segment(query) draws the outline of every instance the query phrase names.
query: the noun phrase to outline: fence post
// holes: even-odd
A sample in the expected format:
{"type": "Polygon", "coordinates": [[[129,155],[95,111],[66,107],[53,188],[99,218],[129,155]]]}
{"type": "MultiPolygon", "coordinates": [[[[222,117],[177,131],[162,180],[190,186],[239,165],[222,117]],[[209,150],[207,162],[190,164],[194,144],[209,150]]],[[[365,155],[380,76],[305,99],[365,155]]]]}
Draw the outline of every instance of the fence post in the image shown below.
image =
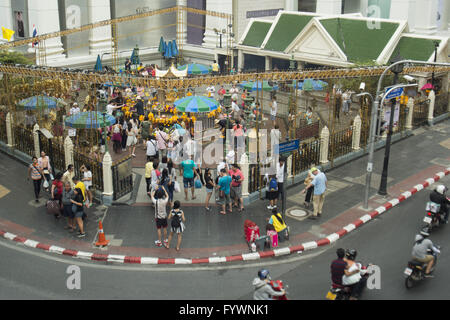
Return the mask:
{"type": "Polygon", "coordinates": [[[361,123],[361,119],[359,115],[357,115],[354,120],[353,128],[352,141],[352,149],[355,150],[359,150],[360,148],[361,127],[362,121],[361,123]]]}
{"type": "Polygon", "coordinates": [[[292,175],[293,177],[292,170],[293,156],[294,155],[290,154],[287,159],[287,168],[288,178],[292,178],[292,175]]]}
{"type": "Polygon", "coordinates": [[[74,146],[72,141],[70,137],[68,136],[67,136],[64,141],[64,147],[65,163],[66,169],[70,164],[74,164],[74,146]]]}
{"type": "Polygon", "coordinates": [[[328,163],[328,156],[329,142],[330,134],[328,129],[326,125],[322,130],[320,136],[320,144],[321,142],[320,151],[320,163],[323,164],[328,163]]]}
{"type": "Polygon", "coordinates": [[[109,152],[106,152],[103,158],[102,166],[103,170],[103,193],[102,200],[103,204],[107,206],[111,206],[112,205],[114,189],[113,191],[112,161],[112,159],[109,152]]]}
{"type": "Polygon", "coordinates": [[[405,129],[408,131],[412,130],[413,127],[412,124],[414,109],[414,100],[413,98],[409,98],[407,104],[408,111],[406,121],[405,129]]]}
{"type": "Polygon", "coordinates": [[[435,94],[434,90],[431,90],[428,96],[429,101],[428,118],[428,123],[431,127],[433,124],[433,118],[435,102],[435,94]]]}
{"type": "Polygon", "coordinates": [[[12,128],[12,123],[13,121],[11,112],[8,112],[6,116],[6,125],[7,141],[7,145],[8,147],[12,147],[14,143],[14,141],[12,133],[13,133],[12,128]]]}
{"type": "Polygon", "coordinates": [[[249,193],[248,190],[249,192],[249,162],[248,157],[246,153],[243,153],[240,159],[240,163],[242,174],[243,172],[244,179],[242,183],[242,196],[244,197],[248,197],[249,193]]]}
{"type": "Polygon", "coordinates": [[[40,128],[38,124],[36,123],[33,128],[33,135],[34,145],[35,155],[38,159],[40,157],[40,153],[39,138],[39,134],[38,132],[40,128]]]}

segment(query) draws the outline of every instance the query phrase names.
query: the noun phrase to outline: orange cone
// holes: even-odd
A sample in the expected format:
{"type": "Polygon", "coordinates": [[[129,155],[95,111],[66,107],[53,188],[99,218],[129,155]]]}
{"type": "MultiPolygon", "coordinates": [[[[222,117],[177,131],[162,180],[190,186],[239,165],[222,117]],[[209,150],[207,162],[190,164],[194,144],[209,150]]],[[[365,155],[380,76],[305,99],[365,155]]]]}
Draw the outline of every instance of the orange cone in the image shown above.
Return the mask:
{"type": "Polygon", "coordinates": [[[105,235],[103,231],[103,228],[101,220],[99,223],[99,232],[98,241],[94,244],[97,246],[104,246],[108,245],[109,241],[110,240],[106,240],[105,235]]]}

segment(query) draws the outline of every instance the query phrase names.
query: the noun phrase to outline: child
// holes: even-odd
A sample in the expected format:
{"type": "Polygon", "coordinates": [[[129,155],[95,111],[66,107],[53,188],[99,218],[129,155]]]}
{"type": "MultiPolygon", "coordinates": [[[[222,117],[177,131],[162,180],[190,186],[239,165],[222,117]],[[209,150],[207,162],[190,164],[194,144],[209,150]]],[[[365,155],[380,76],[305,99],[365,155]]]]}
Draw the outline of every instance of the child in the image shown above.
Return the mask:
{"type": "Polygon", "coordinates": [[[270,211],[271,210],[278,207],[275,205],[277,204],[278,194],[278,183],[275,175],[271,175],[267,186],[267,196],[266,196],[269,201],[269,206],[267,207],[270,211]]]}
{"type": "Polygon", "coordinates": [[[184,213],[180,208],[180,203],[178,200],[174,202],[174,206],[172,210],[169,215],[168,219],[172,219],[171,224],[171,230],[166,248],[168,249],[170,248],[170,244],[174,233],[177,233],[177,243],[176,250],[179,252],[182,239],[182,234],[185,229],[185,224],[184,226],[185,218],[184,213]]]}

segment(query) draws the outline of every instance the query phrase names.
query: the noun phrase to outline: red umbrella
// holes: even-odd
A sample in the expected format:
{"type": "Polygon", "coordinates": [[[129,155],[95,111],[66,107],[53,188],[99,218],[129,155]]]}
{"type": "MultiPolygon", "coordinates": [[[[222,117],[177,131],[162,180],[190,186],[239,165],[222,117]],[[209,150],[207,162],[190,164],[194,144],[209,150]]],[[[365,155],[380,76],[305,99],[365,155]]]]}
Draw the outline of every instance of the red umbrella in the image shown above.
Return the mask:
{"type": "Polygon", "coordinates": [[[421,89],[422,90],[429,90],[434,88],[432,84],[430,83],[428,83],[424,85],[421,89]]]}

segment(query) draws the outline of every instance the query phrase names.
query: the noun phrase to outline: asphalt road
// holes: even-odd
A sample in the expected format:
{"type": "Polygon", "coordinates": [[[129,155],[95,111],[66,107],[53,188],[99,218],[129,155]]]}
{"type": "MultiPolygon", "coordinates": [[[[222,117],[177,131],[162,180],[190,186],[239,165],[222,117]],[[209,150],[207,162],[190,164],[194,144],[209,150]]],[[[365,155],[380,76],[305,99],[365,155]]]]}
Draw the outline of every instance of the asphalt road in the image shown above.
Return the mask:
{"type": "MultiPolygon", "coordinates": [[[[450,242],[449,225],[432,233],[431,240],[443,247],[435,273],[435,278],[427,280],[411,290],[405,289],[403,271],[408,261],[416,232],[421,228],[424,211],[424,206],[429,194],[428,189],[418,193],[382,215],[349,234],[332,246],[309,252],[304,256],[300,254],[281,259],[264,259],[254,264],[242,264],[190,267],[183,268],[172,266],[136,266],[95,263],[43,253],[38,250],[29,249],[7,240],[0,240],[0,299],[140,299],[163,300],[169,299],[220,300],[251,299],[253,292],[251,282],[260,267],[264,266],[270,268],[273,279],[283,279],[289,286],[288,290],[290,299],[323,299],[330,285],[329,264],[335,257],[335,251],[338,247],[358,249],[358,260],[375,264],[381,268],[381,290],[365,290],[363,299],[450,299],[448,287],[450,276],[446,270],[450,259],[449,250],[446,244],[450,242]],[[72,275],[67,273],[67,268],[71,265],[78,265],[80,269],[81,288],[70,290],[67,286],[67,280],[72,275]]],[[[450,186],[450,176],[439,181],[450,186]]]]}

